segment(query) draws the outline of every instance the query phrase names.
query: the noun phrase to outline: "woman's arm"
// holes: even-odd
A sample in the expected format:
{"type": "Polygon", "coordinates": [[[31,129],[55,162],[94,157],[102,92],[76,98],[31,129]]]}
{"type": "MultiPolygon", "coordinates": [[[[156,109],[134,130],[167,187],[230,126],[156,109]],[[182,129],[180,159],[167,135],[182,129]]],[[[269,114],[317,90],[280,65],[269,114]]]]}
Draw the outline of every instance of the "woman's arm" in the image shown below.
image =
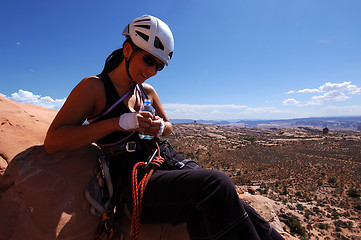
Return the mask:
{"type": "Polygon", "coordinates": [[[50,153],[66,150],[71,150],[79,148],[89,144],[117,130],[122,130],[119,126],[119,118],[114,118],[87,125],[83,125],[84,121],[91,116],[95,116],[100,113],[105,106],[106,101],[105,99],[104,86],[99,80],[94,77],[89,77],[81,81],[72,91],[50,126],[48,130],[44,144],[46,151],[50,153]]]}

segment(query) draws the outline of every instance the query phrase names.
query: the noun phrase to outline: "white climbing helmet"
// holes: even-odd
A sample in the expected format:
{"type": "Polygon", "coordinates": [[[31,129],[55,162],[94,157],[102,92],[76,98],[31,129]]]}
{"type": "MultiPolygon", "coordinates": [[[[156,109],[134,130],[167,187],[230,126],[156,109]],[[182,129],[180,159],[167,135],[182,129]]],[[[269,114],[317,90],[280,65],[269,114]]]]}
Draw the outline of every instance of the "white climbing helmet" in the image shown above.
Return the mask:
{"type": "Polygon", "coordinates": [[[167,65],[172,57],[174,48],[174,41],[172,33],[168,25],[161,20],[153,16],[148,15],[144,15],[140,17],[133,20],[123,31],[122,35],[129,36],[135,45],[140,48],[150,53],[159,58],[167,65]]]}

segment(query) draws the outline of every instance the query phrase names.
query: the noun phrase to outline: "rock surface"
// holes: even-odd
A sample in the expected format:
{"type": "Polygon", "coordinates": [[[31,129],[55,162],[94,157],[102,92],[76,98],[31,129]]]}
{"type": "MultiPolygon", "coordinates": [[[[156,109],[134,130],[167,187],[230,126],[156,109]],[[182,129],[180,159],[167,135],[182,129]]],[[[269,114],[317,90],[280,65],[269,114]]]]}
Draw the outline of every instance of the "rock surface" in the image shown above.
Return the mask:
{"type": "Polygon", "coordinates": [[[1,191],[0,205],[2,208],[0,219],[0,239],[42,239],[46,240],[53,239],[92,239],[96,228],[98,224],[98,218],[89,214],[89,205],[86,201],[84,195],[84,190],[95,169],[97,150],[93,147],[87,147],[74,151],[48,155],[42,146],[33,146],[16,156],[9,164],[5,172],[4,177],[8,180],[0,185],[1,191]]]}
{"type": "MultiPolygon", "coordinates": [[[[50,155],[46,153],[42,144],[48,127],[55,115],[55,111],[31,105],[17,103],[0,96],[0,141],[1,166],[0,177],[0,239],[15,240],[15,239],[40,240],[62,239],[67,240],[86,240],[93,239],[95,231],[98,225],[99,219],[89,213],[89,204],[84,197],[84,190],[88,182],[93,175],[97,159],[101,152],[94,146],[89,146],[73,151],[63,152],[50,155]]],[[[140,239],[146,240],[159,239],[185,240],[189,239],[186,233],[185,224],[176,226],[164,225],[142,225],[140,229],[140,239]]],[[[267,220],[282,233],[282,227],[270,200],[260,196],[249,196],[241,194],[241,198],[248,202],[267,220]]],[[[129,239],[129,232],[130,220],[123,214],[121,229],[125,234],[125,239],[129,239]]],[[[286,239],[294,239],[285,233],[286,239]]]]}
{"type": "Polygon", "coordinates": [[[44,108],[35,105],[27,104],[22,104],[0,96],[0,175],[3,173],[8,164],[15,155],[34,145],[38,145],[43,143],[47,130],[57,111],[44,108]]]}

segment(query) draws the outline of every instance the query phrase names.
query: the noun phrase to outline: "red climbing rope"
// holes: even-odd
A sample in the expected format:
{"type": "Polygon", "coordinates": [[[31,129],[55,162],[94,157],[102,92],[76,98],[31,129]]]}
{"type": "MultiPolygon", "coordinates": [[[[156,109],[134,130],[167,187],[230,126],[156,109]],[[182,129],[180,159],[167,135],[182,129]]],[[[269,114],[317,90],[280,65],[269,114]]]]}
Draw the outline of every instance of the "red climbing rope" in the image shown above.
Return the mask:
{"type": "Polygon", "coordinates": [[[150,178],[154,171],[162,165],[164,161],[160,154],[160,150],[159,146],[157,142],[155,142],[157,149],[157,156],[154,156],[153,160],[147,163],[143,162],[139,162],[133,167],[132,174],[132,190],[133,206],[133,210],[131,222],[131,240],[138,240],[138,236],[140,223],[141,211],[143,194],[146,186],[150,178]],[[138,169],[146,167],[146,171],[143,177],[138,184],[138,169]]]}

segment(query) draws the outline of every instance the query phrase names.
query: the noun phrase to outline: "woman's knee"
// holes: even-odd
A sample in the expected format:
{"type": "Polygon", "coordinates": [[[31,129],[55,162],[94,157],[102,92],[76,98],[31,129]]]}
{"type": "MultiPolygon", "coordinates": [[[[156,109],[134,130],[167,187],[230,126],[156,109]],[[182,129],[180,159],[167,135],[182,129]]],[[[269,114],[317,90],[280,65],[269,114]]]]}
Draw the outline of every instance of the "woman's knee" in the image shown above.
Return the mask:
{"type": "Polygon", "coordinates": [[[213,170],[206,170],[201,174],[200,178],[201,176],[203,180],[201,187],[202,185],[201,191],[207,195],[212,196],[223,199],[228,196],[228,197],[233,198],[237,196],[238,196],[236,192],[235,187],[231,179],[224,173],[219,171],[213,170]]]}
{"type": "Polygon", "coordinates": [[[208,170],[207,175],[207,180],[209,184],[213,184],[218,186],[222,186],[226,188],[229,188],[234,189],[234,185],[231,179],[224,173],[220,171],[214,170],[208,170]]]}

